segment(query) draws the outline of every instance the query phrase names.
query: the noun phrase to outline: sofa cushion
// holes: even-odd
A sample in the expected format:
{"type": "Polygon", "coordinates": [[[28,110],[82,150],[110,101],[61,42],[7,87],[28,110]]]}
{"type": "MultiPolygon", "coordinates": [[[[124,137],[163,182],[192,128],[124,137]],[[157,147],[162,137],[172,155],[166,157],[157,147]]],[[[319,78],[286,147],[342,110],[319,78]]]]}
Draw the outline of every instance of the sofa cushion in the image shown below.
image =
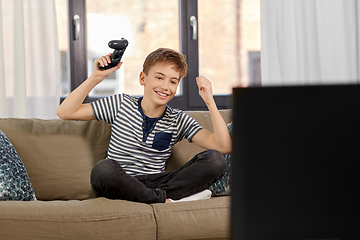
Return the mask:
{"type": "Polygon", "coordinates": [[[157,240],[168,239],[230,239],[230,196],[224,196],[222,197],[216,197],[206,200],[202,200],[186,202],[181,202],[161,204],[153,204],[155,218],[157,222],[157,240]]]}
{"type": "Polygon", "coordinates": [[[95,196],[92,190],[90,182],[90,175],[92,168],[97,161],[106,158],[110,135],[110,125],[104,122],[92,121],[75,121],[53,120],[27,119],[13,119],[0,119],[0,125],[5,133],[11,141],[22,159],[29,176],[38,200],[78,200],[87,199],[95,196]]]}
{"type": "Polygon", "coordinates": [[[156,223],[151,205],[119,200],[111,200],[104,198],[95,198],[97,199],[60,201],[52,201],[12,202],[0,202],[0,239],[58,239],[84,239],[88,240],[109,239],[156,239],[156,223]]]}
{"type": "Polygon", "coordinates": [[[0,201],[9,200],[25,201],[29,201],[36,200],[35,194],[31,183],[26,170],[20,157],[12,144],[5,134],[0,130],[0,201]]]}

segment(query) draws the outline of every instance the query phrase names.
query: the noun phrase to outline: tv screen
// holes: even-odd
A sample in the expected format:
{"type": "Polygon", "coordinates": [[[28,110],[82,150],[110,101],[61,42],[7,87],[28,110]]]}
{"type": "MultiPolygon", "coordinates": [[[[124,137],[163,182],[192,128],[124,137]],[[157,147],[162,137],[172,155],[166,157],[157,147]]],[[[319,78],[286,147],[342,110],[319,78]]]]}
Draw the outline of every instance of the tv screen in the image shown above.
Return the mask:
{"type": "Polygon", "coordinates": [[[360,85],[333,85],[331,86],[305,86],[233,88],[233,130],[232,175],[231,189],[232,193],[231,232],[232,239],[248,240],[332,239],[360,239],[359,185],[360,137],[360,85]]]}

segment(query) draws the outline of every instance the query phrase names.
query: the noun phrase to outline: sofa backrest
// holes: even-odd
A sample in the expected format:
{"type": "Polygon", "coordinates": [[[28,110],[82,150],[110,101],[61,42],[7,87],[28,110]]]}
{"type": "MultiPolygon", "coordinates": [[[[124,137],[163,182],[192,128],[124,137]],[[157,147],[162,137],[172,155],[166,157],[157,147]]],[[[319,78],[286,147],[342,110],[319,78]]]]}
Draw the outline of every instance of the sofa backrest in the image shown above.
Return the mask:
{"type": "MultiPolygon", "coordinates": [[[[5,133],[12,143],[20,156],[28,173],[31,182],[38,200],[65,200],[74,199],[81,200],[95,197],[90,184],[90,174],[93,166],[99,161],[106,158],[111,131],[110,125],[101,121],[66,121],[57,119],[51,120],[7,118],[9,119],[0,119],[0,129],[5,133]]],[[[184,140],[175,145],[170,158],[167,163],[166,170],[172,170],[176,169],[188,161],[197,153],[202,151],[203,149],[184,140]]],[[[212,126],[209,112],[205,111],[201,112],[193,111],[187,113],[194,118],[206,129],[212,132],[212,126]]],[[[221,113],[227,123],[231,120],[231,110],[221,110],[221,113]]]]}

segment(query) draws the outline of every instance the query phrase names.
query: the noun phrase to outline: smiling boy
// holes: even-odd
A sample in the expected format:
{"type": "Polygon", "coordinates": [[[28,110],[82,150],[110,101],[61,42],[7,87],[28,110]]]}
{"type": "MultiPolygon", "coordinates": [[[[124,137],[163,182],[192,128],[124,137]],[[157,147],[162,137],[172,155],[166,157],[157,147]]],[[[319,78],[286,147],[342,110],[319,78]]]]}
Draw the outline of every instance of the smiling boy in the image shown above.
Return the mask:
{"type": "Polygon", "coordinates": [[[213,124],[214,133],[205,130],[192,118],[180,110],[171,108],[167,104],[174,97],[181,80],[187,73],[186,57],[175,50],[164,48],[160,48],[148,55],[144,62],[142,71],[139,77],[140,84],[144,87],[144,97],[133,97],[126,94],[119,94],[104,98],[89,104],[81,104],[91,90],[108,76],[120,68],[122,63],[113,68],[106,70],[99,70],[98,65],[105,66],[111,62],[110,54],[94,61],[94,70],[91,76],[68,96],[58,108],[57,113],[60,118],[68,120],[101,120],[111,124],[112,130],[107,159],[99,161],[94,167],[91,174],[91,182],[93,190],[98,197],[106,197],[112,199],[120,199],[148,203],[158,203],[181,199],[203,191],[220,178],[226,170],[226,165],[222,154],[231,152],[231,140],[226,125],[217,108],[213,96],[211,82],[202,75],[196,79],[200,94],[209,110],[213,124]],[[209,150],[200,153],[179,169],[172,172],[164,172],[165,164],[170,155],[172,146],[183,138],[209,150]]]}

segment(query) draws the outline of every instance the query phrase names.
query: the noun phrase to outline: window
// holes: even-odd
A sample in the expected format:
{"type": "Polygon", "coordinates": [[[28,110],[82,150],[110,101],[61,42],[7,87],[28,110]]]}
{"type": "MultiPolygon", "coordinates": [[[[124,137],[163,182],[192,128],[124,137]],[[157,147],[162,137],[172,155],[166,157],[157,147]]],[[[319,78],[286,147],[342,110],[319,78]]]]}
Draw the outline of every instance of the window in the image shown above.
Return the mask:
{"type": "Polygon", "coordinates": [[[178,49],[187,56],[189,67],[189,75],[181,81],[181,86],[176,96],[168,105],[185,110],[206,110],[206,106],[199,95],[195,79],[201,73],[213,81],[213,90],[217,104],[219,108],[230,108],[232,88],[239,85],[246,86],[253,83],[252,77],[259,77],[260,27],[260,0],[172,0],[168,1],[156,0],[108,0],[105,4],[96,0],[57,0],[57,11],[63,11],[58,15],[59,23],[59,32],[62,55],[62,94],[65,96],[83,82],[92,72],[93,60],[112,51],[107,45],[108,41],[123,37],[129,40],[129,45],[123,57],[124,64],[121,69],[97,86],[89,95],[88,102],[103,96],[121,92],[125,92],[132,95],[142,95],[142,88],[139,84],[138,77],[142,68],[142,64],[147,54],[159,47],[168,47],[178,49]],[[74,40],[74,22],[79,22],[80,31],[78,40],[74,40]],[[68,38],[67,43],[61,43],[66,36],[68,38]],[[68,14],[63,13],[67,7],[68,14]]]}

